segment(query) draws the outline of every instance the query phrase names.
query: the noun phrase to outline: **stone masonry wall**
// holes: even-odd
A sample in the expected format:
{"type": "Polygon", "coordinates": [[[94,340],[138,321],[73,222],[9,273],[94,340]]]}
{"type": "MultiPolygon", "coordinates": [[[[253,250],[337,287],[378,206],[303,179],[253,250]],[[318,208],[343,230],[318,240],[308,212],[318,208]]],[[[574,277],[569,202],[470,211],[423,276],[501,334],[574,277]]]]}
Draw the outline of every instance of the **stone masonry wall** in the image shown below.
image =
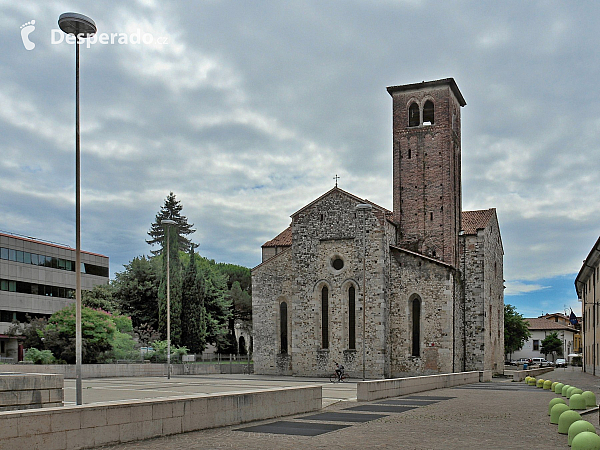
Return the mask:
{"type": "Polygon", "coordinates": [[[366,281],[367,305],[365,317],[366,355],[365,366],[368,377],[383,376],[385,371],[386,321],[385,256],[387,242],[384,225],[373,212],[355,211],[358,200],[340,191],[335,190],[293,217],[292,230],[293,273],[295,277],[293,285],[294,297],[292,318],[293,354],[292,373],[300,375],[326,375],[334,371],[334,362],[342,362],[351,375],[362,373],[363,299],[363,235],[367,235],[366,281]],[[329,295],[328,349],[322,347],[322,287],[327,287],[329,295]],[[354,312],[355,322],[355,347],[349,348],[349,309],[348,291],[351,285],[356,291],[354,312]],[[336,270],[332,265],[332,261],[338,258],[343,261],[343,268],[336,270]]]}
{"type": "Polygon", "coordinates": [[[401,250],[393,250],[391,261],[391,283],[393,287],[390,297],[390,339],[389,352],[391,363],[391,377],[398,377],[453,372],[453,339],[454,335],[453,324],[453,314],[455,289],[454,270],[450,267],[401,250]],[[417,295],[421,300],[420,341],[420,357],[412,356],[412,321],[411,300],[417,295]]]}

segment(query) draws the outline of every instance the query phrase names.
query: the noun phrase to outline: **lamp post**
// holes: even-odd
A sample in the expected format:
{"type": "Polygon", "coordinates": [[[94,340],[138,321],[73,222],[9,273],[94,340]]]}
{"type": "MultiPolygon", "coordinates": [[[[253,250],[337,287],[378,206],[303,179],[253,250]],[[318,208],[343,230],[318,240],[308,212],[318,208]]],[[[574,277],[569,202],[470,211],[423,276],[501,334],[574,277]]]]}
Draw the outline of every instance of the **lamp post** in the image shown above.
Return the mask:
{"type": "Polygon", "coordinates": [[[364,381],[366,378],[365,374],[366,372],[366,219],[367,213],[372,210],[372,204],[358,204],[356,207],[356,211],[362,211],[363,221],[363,295],[363,315],[362,338],[362,377],[364,381]]]}
{"type": "Polygon", "coordinates": [[[171,369],[171,363],[170,348],[171,344],[170,333],[170,229],[172,225],[176,225],[175,221],[169,219],[165,219],[161,221],[161,225],[166,225],[167,237],[167,378],[170,379],[171,369]]]}
{"type": "Polygon", "coordinates": [[[93,20],[85,15],[70,12],[59,15],[58,25],[64,33],[74,35],[76,39],[75,45],[76,53],[76,115],[75,119],[76,125],[75,133],[76,141],[75,143],[76,147],[76,405],[82,405],[82,381],[81,370],[82,348],[81,305],[81,248],[80,237],[81,231],[80,208],[81,204],[80,155],[80,122],[79,99],[79,41],[96,33],[97,29],[93,20]]]}

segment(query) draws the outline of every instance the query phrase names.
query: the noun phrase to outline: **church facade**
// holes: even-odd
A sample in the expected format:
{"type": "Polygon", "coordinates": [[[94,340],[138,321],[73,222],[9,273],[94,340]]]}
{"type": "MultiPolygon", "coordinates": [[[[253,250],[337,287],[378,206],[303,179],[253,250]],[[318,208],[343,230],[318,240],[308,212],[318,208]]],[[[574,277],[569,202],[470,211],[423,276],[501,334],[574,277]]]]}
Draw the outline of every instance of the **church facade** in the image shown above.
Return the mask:
{"type": "Polygon", "coordinates": [[[461,137],[460,110],[466,103],[452,78],[387,88],[393,102],[393,212],[336,187],[292,214],[290,227],[262,246],[263,262],[252,270],[253,294],[254,373],[311,376],[322,376],[333,372],[335,361],[343,364],[351,376],[373,378],[394,377],[476,370],[502,371],[504,359],[503,310],[503,250],[496,210],[462,211],[461,186],[461,137]]]}

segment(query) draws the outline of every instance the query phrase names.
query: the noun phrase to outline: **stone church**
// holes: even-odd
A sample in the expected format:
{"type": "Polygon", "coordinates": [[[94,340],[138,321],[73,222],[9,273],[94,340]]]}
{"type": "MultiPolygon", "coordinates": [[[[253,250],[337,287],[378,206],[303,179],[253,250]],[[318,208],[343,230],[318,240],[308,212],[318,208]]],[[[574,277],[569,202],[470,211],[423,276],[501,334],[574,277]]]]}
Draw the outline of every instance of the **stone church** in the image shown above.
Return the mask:
{"type": "Polygon", "coordinates": [[[388,87],[393,102],[393,211],[335,187],[292,214],[290,227],[262,246],[262,263],[252,270],[252,294],[255,374],[321,376],[333,373],[335,362],[343,364],[351,376],[372,378],[395,377],[477,370],[502,372],[504,359],[503,308],[503,248],[495,209],[462,211],[461,186],[461,109],[466,103],[453,78],[388,87]]]}

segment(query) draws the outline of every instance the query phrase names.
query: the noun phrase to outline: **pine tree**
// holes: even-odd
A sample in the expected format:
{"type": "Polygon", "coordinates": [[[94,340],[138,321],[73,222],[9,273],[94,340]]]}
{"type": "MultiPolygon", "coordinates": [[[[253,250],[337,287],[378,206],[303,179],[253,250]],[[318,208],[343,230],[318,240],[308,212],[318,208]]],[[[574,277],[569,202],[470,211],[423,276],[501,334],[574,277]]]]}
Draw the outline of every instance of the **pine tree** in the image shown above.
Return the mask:
{"type": "MultiPolygon", "coordinates": [[[[177,225],[172,228],[176,230],[178,238],[178,249],[185,252],[188,252],[191,244],[191,240],[185,237],[197,231],[191,228],[195,225],[187,223],[187,217],[181,215],[182,207],[181,202],[177,201],[174,193],[170,192],[160,210],[155,217],[155,221],[148,232],[151,239],[145,241],[152,246],[162,243],[164,239],[165,230],[161,224],[162,220],[166,219],[175,221],[177,225]]],[[[152,254],[156,255],[162,252],[160,250],[151,250],[152,254]]]]}
{"type": "Polygon", "coordinates": [[[204,281],[203,277],[198,275],[193,242],[190,247],[189,262],[184,275],[182,283],[181,309],[182,313],[182,319],[181,323],[182,331],[182,345],[188,348],[191,353],[203,353],[206,343],[206,324],[204,302],[204,281]]]}
{"type": "MultiPolygon", "coordinates": [[[[168,233],[170,242],[169,241],[170,291],[170,323],[171,345],[176,346],[181,345],[181,284],[182,280],[181,273],[181,264],[179,256],[179,250],[177,246],[178,237],[176,233],[168,233]]],[[[159,289],[159,331],[162,337],[166,340],[167,332],[167,276],[166,239],[163,245],[162,258],[162,267],[163,267],[159,289]]]]}

